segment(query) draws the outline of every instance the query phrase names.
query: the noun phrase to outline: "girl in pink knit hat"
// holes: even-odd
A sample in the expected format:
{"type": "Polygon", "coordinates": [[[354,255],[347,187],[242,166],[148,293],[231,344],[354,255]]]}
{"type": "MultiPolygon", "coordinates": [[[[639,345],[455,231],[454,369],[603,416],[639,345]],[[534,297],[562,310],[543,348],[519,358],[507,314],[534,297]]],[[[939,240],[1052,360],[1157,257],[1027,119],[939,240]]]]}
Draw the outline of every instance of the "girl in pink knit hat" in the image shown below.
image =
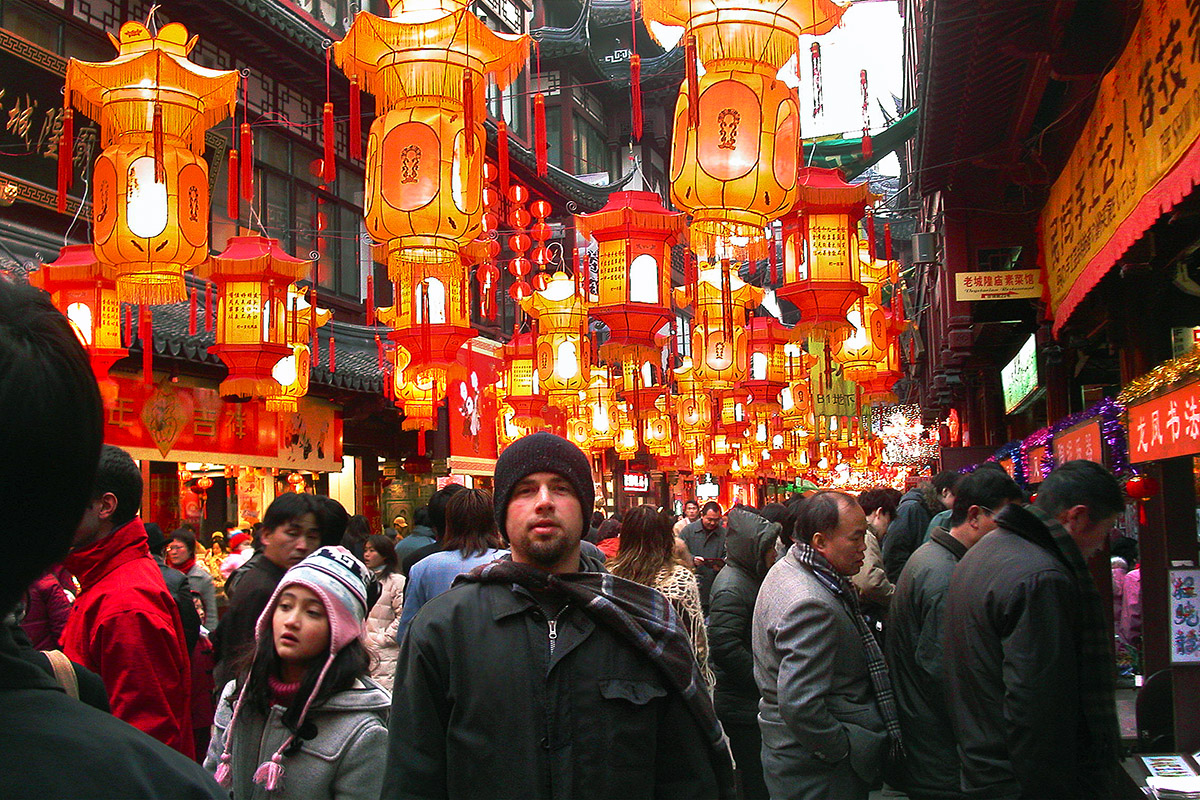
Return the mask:
{"type": "Polygon", "coordinates": [[[322,547],[286,572],[256,626],[256,649],[250,654],[237,679],[226,684],[216,714],[214,734],[205,763],[236,800],[262,798],[378,798],[386,762],[387,720],[391,696],[369,677],[369,655],[361,639],[367,608],[368,569],[343,547],[322,547]]]}

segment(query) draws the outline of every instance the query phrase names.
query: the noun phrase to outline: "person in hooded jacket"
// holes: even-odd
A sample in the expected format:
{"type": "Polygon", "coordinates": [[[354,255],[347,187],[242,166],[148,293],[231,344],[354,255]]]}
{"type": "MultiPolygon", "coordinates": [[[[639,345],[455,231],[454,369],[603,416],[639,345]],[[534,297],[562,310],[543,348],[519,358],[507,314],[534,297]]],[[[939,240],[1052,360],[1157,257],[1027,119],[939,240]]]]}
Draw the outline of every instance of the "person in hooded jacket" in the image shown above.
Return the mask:
{"type": "Polygon", "coordinates": [[[883,538],[882,550],[887,580],[895,584],[908,558],[924,542],[926,532],[934,515],[953,507],[954,499],[954,485],[960,476],[956,471],[944,470],[933,477],[932,482],[922,483],[903,495],[898,505],[895,517],[889,525],[887,535],[883,538]]]}
{"type": "Polygon", "coordinates": [[[760,693],[755,679],[751,632],[754,607],[761,582],[775,560],[777,540],[782,526],[740,506],[729,511],[726,542],[726,564],[713,581],[708,632],[711,664],[716,678],[714,705],[728,738],[740,778],[743,800],[760,800],[769,796],[762,774],[761,737],[757,718],[760,693]]]}

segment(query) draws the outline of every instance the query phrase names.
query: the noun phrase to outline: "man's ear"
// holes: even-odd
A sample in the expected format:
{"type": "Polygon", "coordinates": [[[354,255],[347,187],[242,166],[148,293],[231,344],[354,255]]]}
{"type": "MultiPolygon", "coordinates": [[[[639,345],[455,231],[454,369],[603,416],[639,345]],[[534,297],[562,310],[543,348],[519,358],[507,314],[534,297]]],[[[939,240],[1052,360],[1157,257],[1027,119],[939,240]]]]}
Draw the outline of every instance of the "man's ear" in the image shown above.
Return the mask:
{"type": "Polygon", "coordinates": [[[1086,505],[1078,504],[1078,505],[1068,508],[1061,512],[1057,518],[1064,526],[1070,530],[1078,526],[1087,524],[1090,518],[1090,514],[1086,505]]]}
{"type": "Polygon", "coordinates": [[[114,494],[110,492],[106,492],[96,501],[98,504],[97,508],[99,520],[110,521],[118,506],[118,501],[114,494]]]}
{"type": "Polygon", "coordinates": [[[825,535],[822,531],[818,531],[812,534],[810,542],[812,548],[819,552],[823,552],[827,544],[827,540],[825,535]]]}

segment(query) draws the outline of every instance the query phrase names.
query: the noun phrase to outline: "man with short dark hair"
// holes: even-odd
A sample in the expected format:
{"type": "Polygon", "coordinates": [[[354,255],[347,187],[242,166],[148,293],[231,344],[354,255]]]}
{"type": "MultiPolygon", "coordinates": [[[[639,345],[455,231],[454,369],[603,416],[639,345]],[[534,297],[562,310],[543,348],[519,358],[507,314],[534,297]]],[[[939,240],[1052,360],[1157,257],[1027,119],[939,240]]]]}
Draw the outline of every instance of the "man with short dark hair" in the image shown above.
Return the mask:
{"type": "Polygon", "coordinates": [[[1120,485],[1108,470],[1094,462],[1079,460],[1061,465],[1042,482],[1034,505],[1009,504],[995,517],[996,527],[965,554],[952,575],[946,603],[944,645],[951,715],[961,763],[961,788],[969,798],[1055,797],[1063,800],[1108,798],[1114,795],[1119,743],[1114,691],[1115,662],[1104,606],[1086,564],[1088,558],[1101,549],[1125,501],[1120,485]]]}
{"type": "Polygon", "coordinates": [[[754,613],[752,635],[756,680],[762,695],[759,714],[764,776],[772,798],[866,800],[888,757],[898,757],[901,751],[900,731],[886,666],[876,640],[860,612],[856,592],[848,580],[864,563],[866,516],[854,498],[842,493],[825,491],[806,500],[798,511],[793,547],[770,569],[761,587],[754,613]]]}
{"type": "Polygon", "coordinates": [[[1023,500],[1023,492],[1003,470],[983,469],[963,477],[957,485],[949,530],[935,528],[929,541],[917,549],[905,565],[892,600],[886,647],[906,748],[907,784],[903,787],[912,800],[957,800],[962,797],[959,781],[959,762],[945,694],[945,674],[942,645],[943,615],[946,593],[955,567],[968,550],[996,526],[995,517],[1007,504],[1023,500]]]}
{"type": "Polygon", "coordinates": [[[725,564],[727,529],[722,522],[723,516],[720,504],[715,501],[708,501],[701,507],[699,518],[685,526],[679,534],[679,538],[686,544],[694,562],[703,610],[707,618],[710,607],[710,598],[712,583],[717,573],[725,564]]]}
{"type": "Polygon", "coordinates": [[[858,591],[864,614],[870,623],[881,622],[885,618],[894,592],[894,584],[888,579],[884,565],[881,545],[896,514],[896,507],[888,490],[884,488],[872,488],[859,493],[857,500],[867,518],[867,532],[865,537],[866,551],[863,565],[851,580],[858,591]]]}
{"type": "Polygon", "coordinates": [[[408,552],[401,560],[401,572],[406,578],[413,565],[427,556],[436,552],[440,552],[442,548],[441,541],[445,531],[445,509],[450,500],[457,492],[461,491],[466,487],[457,483],[450,483],[433,493],[427,506],[428,523],[432,531],[433,539],[430,543],[421,546],[408,552]]]}
{"type": "Polygon", "coordinates": [[[674,524],[673,529],[673,533],[678,537],[685,527],[699,518],[700,512],[699,505],[695,499],[690,498],[684,503],[683,510],[683,515],[674,524]]]}
{"type": "Polygon", "coordinates": [[[423,606],[408,628],[398,658],[383,798],[503,797],[508,798],[710,798],[731,797],[731,769],[724,741],[687,635],[667,601],[655,590],[605,573],[601,562],[581,553],[580,542],[595,493],[589,460],[573,443],[548,433],[536,433],[514,442],[500,455],[495,468],[494,506],[497,525],[511,543],[511,556],[478,568],[423,606]]]}
{"type": "Polygon", "coordinates": [[[190,665],[180,613],[148,548],[146,531],[138,514],[142,493],[141,471],[127,452],[110,445],[103,446],[91,499],[77,528],[70,555],[62,563],[79,581],[81,590],[62,635],[64,654],[100,675],[108,692],[112,713],[190,758],[195,754],[190,713],[190,665]]]}
{"type": "Polygon", "coordinates": [[[889,534],[883,542],[883,556],[888,579],[894,584],[908,558],[924,540],[926,531],[934,515],[953,506],[954,498],[954,485],[961,475],[953,470],[943,470],[933,477],[931,481],[922,483],[905,494],[898,505],[896,516],[889,528],[889,534]]]}

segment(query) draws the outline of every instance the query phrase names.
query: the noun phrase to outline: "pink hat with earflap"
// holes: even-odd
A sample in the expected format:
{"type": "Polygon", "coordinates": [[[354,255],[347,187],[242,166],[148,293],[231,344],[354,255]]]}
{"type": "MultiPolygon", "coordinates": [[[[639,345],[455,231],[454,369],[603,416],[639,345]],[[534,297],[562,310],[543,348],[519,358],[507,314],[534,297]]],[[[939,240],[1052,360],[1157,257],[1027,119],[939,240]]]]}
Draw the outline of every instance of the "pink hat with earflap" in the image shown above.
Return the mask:
{"type": "MultiPolygon", "coordinates": [[[[344,547],[326,546],[317,550],[286,572],[256,624],[256,643],[273,636],[272,620],[279,597],[286,588],[296,585],[304,586],[316,594],[324,605],[330,626],[330,650],[320,673],[296,721],[295,729],[299,731],[314,698],[319,695],[322,684],[335,656],[348,644],[361,636],[367,612],[367,585],[370,580],[370,570],[344,547]]],[[[291,734],[271,758],[258,767],[253,780],[272,792],[278,787],[282,778],[284,753],[294,742],[296,734],[291,734]]],[[[228,787],[231,734],[244,700],[247,686],[244,682],[227,731],[225,747],[215,775],[217,781],[228,787]]]]}

